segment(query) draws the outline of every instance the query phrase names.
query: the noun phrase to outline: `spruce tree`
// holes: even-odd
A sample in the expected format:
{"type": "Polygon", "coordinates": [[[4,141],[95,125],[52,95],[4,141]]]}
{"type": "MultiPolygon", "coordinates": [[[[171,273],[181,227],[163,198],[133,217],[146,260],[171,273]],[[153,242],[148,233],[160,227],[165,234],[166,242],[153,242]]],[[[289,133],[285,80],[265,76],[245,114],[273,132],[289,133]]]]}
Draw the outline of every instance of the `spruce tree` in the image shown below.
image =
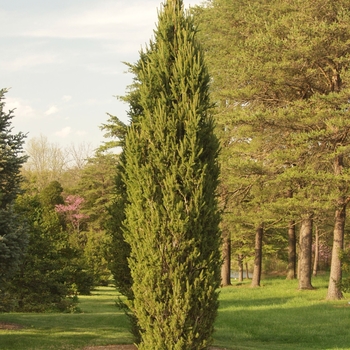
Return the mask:
{"type": "Polygon", "coordinates": [[[219,223],[220,219],[216,194],[219,170],[217,159],[219,148],[218,141],[215,135],[209,96],[209,77],[201,48],[196,39],[197,32],[192,17],[184,12],[182,0],[167,0],[159,13],[159,20],[154,39],[142,54],[140,60],[132,69],[136,75],[134,87],[129,96],[132,103],[131,123],[126,134],[123,154],[121,158],[123,182],[126,192],[123,234],[130,247],[129,267],[131,272],[133,301],[131,308],[137,320],[141,336],[140,349],[204,349],[210,344],[214,321],[217,313],[221,263],[219,223]]]}
{"type": "Polygon", "coordinates": [[[4,89],[0,91],[0,292],[4,292],[6,280],[14,274],[23,256],[24,251],[27,244],[27,238],[26,226],[24,222],[14,210],[13,207],[14,202],[20,190],[20,186],[22,179],[20,172],[21,167],[27,158],[22,153],[22,148],[25,136],[24,133],[12,134],[11,121],[13,117],[13,111],[5,112],[5,106],[4,97],[6,90],[4,89]]]}

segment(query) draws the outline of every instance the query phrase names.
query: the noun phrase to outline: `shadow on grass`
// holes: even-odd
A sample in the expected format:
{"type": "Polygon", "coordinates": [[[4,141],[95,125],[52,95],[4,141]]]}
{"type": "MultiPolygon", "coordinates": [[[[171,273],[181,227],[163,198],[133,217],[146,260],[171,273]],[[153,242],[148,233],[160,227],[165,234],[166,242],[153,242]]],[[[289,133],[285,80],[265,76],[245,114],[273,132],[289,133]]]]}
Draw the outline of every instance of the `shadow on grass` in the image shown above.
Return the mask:
{"type": "Polygon", "coordinates": [[[80,349],[86,346],[132,343],[133,339],[129,331],[129,322],[126,316],[114,306],[115,304],[112,299],[96,299],[93,297],[81,303],[83,311],[86,307],[90,312],[77,314],[47,313],[40,314],[34,313],[30,314],[26,313],[0,314],[0,322],[9,322],[19,324],[26,327],[22,329],[13,331],[0,330],[0,350],[22,350],[75,349],[80,349]]]}
{"type": "Polygon", "coordinates": [[[49,336],[47,334],[40,332],[27,334],[22,332],[16,333],[13,332],[11,333],[0,334],[0,339],[1,349],[4,350],[20,349],[31,350],[58,349],[56,350],[65,349],[77,349],[81,348],[85,345],[92,342],[97,336],[93,334],[80,334],[72,332],[73,333],[68,332],[65,334],[56,333],[49,336]]]}
{"type": "Polygon", "coordinates": [[[262,307],[266,306],[270,307],[280,305],[287,304],[292,298],[293,297],[278,298],[274,297],[272,298],[262,298],[249,300],[245,299],[224,300],[220,300],[220,312],[225,311],[225,309],[230,309],[231,311],[233,307],[245,308],[262,307]]]}
{"type": "Polygon", "coordinates": [[[216,324],[216,330],[214,338],[218,340],[215,344],[233,349],[266,349],[275,350],[286,349],[291,350],[324,349],[350,349],[350,319],[349,315],[350,309],[346,301],[342,304],[321,303],[317,305],[286,307],[288,299],[278,298],[273,298],[273,306],[270,299],[261,299],[246,301],[242,300],[236,301],[240,308],[234,308],[235,301],[225,301],[221,304],[218,318],[216,324]],[[251,307],[255,305],[260,305],[261,309],[251,307]],[[245,303],[250,308],[243,308],[245,303]]]}
{"type": "Polygon", "coordinates": [[[62,325],[62,320],[55,323],[49,320],[46,324],[47,316],[40,319],[40,315],[36,315],[35,327],[29,325],[27,319],[16,318],[18,322],[27,328],[15,331],[0,331],[0,349],[4,350],[55,349],[78,349],[88,345],[103,345],[123,343],[132,343],[132,339],[126,324],[127,320],[124,319],[124,325],[120,325],[120,320],[114,320],[109,317],[94,315],[81,315],[81,318],[67,318],[66,322],[62,325]]]}

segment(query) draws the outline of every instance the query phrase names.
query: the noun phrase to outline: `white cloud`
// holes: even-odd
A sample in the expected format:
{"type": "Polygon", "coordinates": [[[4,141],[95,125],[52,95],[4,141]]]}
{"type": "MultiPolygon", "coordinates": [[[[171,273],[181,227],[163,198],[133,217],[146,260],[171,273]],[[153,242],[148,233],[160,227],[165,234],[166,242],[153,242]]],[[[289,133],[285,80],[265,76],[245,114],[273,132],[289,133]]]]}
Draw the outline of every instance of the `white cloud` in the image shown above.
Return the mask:
{"type": "Polygon", "coordinates": [[[7,59],[1,59],[0,64],[3,70],[12,71],[17,71],[23,69],[31,68],[37,66],[42,66],[48,64],[52,64],[61,62],[56,56],[48,53],[25,55],[24,53],[20,53],[21,56],[16,58],[10,57],[6,60],[7,59]]]}
{"type": "Polygon", "coordinates": [[[58,38],[68,38],[119,39],[125,41],[132,39],[138,31],[141,36],[146,28],[153,28],[157,17],[156,5],[156,1],[151,0],[141,2],[129,1],[127,3],[111,1],[97,2],[91,6],[87,5],[83,11],[81,7],[67,7],[65,12],[61,11],[55,12],[56,11],[48,12],[44,15],[36,13],[31,15],[29,21],[27,14],[22,13],[18,22],[19,13],[14,13],[8,12],[3,17],[4,21],[10,25],[11,33],[7,34],[3,33],[0,35],[5,36],[13,35],[25,37],[58,38]],[[11,17],[17,19],[17,23],[21,23],[20,28],[11,25],[11,17]]]}
{"type": "MultiPolygon", "coordinates": [[[[73,1],[71,5],[56,11],[53,7],[51,10],[46,9],[45,13],[31,13],[30,17],[27,12],[0,11],[0,17],[9,27],[10,33],[2,32],[0,35],[5,36],[16,35],[38,37],[73,38],[87,38],[114,39],[118,38],[124,41],[134,40],[138,36],[142,38],[146,31],[153,29],[157,20],[157,11],[161,6],[162,0],[120,0],[118,1],[99,1],[85,4],[84,9],[79,5],[75,5],[73,1]]],[[[193,5],[201,3],[201,0],[189,0],[185,2],[185,6],[193,5]]]]}
{"type": "MultiPolygon", "coordinates": [[[[17,130],[27,130],[32,135],[46,134],[58,139],[62,143],[75,139],[99,142],[102,137],[97,127],[107,119],[105,113],[110,112],[128,122],[125,103],[114,99],[112,95],[124,95],[126,86],[131,83],[131,74],[121,74],[129,69],[121,61],[133,62],[137,59],[139,50],[151,39],[157,18],[157,11],[164,0],[113,0],[41,1],[37,0],[29,1],[18,0],[0,1],[0,22],[5,30],[0,31],[0,39],[3,50],[0,56],[0,74],[3,86],[8,86],[13,88],[6,97],[6,108],[11,109],[16,108],[14,122],[17,130]],[[9,98],[14,92],[16,97],[9,98]]],[[[201,2],[203,0],[185,0],[185,5],[201,2]]]]}
{"type": "Polygon", "coordinates": [[[83,136],[87,135],[87,132],[84,130],[78,130],[74,133],[78,136],[83,136]]]}
{"type": "Polygon", "coordinates": [[[20,99],[11,97],[7,97],[6,99],[5,110],[11,110],[15,109],[14,114],[16,117],[27,118],[34,117],[36,114],[34,108],[33,108],[28,104],[20,99]]]}
{"type": "Polygon", "coordinates": [[[69,95],[65,95],[62,97],[62,101],[67,102],[69,102],[72,98],[73,97],[69,95]]]}
{"type": "MultiPolygon", "coordinates": [[[[106,42],[113,42],[119,54],[129,54],[137,52],[148,42],[153,33],[157,19],[157,11],[161,6],[162,0],[105,0],[103,1],[88,1],[83,7],[77,2],[72,1],[70,5],[58,8],[56,4],[44,6],[42,11],[32,11],[28,8],[9,11],[0,10],[0,21],[7,30],[0,32],[0,37],[15,38],[33,38],[51,42],[51,38],[68,39],[95,39],[106,42]]],[[[9,57],[5,62],[0,63],[7,70],[17,70],[22,68],[59,62],[65,59],[44,52],[40,55],[27,55],[21,52],[19,58],[15,59],[9,57]]],[[[184,5],[193,5],[201,2],[201,0],[187,0],[184,5]]]]}
{"type": "Polygon", "coordinates": [[[68,136],[70,133],[71,135],[71,129],[72,131],[71,126],[70,128],[69,126],[64,128],[59,131],[55,132],[55,135],[60,136],[58,137],[64,138],[68,136]]]}
{"type": "Polygon", "coordinates": [[[46,116],[54,114],[58,111],[58,108],[54,105],[50,107],[45,113],[45,115],[48,115],[46,116]]]}

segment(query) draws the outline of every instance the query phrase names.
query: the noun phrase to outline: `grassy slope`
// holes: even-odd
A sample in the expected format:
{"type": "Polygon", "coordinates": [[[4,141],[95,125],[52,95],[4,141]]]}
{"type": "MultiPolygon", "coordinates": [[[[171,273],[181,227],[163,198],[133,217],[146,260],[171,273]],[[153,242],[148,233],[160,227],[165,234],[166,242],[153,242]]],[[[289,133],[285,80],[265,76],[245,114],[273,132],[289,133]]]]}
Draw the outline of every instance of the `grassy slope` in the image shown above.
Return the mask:
{"type": "MultiPolygon", "coordinates": [[[[222,289],[220,296],[221,303],[214,336],[215,345],[235,350],[252,349],[286,350],[311,349],[350,349],[350,314],[349,293],[346,300],[334,302],[325,301],[327,282],[326,277],[318,277],[312,281],[316,289],[312,291],[297,291],[297,281],[287,281],[277,278],[264,280],[261,288],[255,289],[249,288],[249,281],[241,285],[236,285],[222,289]]],[[[10,322],[22,324],[26,328],[10,331],[0,330],[0,350],[61,349],[80,349],[88,345],[102,345],[124,343],[131,343],[132,339],[128,332],[128,325],[126,316],[114,306],[117,294],[112,288],[100,288],[90,296],[80,296],[82,314],[0,314],[0,322],[10,322]]]]}

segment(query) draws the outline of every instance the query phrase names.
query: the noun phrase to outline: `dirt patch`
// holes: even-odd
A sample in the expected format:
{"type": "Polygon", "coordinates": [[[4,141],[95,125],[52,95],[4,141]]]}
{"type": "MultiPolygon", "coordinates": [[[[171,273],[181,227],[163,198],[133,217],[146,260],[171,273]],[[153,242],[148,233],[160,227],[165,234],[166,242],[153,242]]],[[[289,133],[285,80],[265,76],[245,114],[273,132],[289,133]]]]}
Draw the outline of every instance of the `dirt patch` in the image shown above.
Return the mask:
{"type": "Polygon", "coordinates": [[[127,344],[129,345],[117,345],[99,346],[91,346],[83,348],[83,350],[137,350],[137,348],[133,345],[127,344]]]}
{"type": "Polygon", "coordinates": [[[0,322],[0,330],[17,330],[25,328],[24,326],[19,324],[11,323],[0,322]]]}
{"type": "MultiPolygon", "coordinates": [[[[126,344],[122,345],[117,345],[99,346],[92,346],[86,347],[82,350],[137,350],[136,346],[134,345],[129,344],[126,344]]],[[[214,347],[211,347],[210,350],[226,350],[226,349],[214,347]]]]}

